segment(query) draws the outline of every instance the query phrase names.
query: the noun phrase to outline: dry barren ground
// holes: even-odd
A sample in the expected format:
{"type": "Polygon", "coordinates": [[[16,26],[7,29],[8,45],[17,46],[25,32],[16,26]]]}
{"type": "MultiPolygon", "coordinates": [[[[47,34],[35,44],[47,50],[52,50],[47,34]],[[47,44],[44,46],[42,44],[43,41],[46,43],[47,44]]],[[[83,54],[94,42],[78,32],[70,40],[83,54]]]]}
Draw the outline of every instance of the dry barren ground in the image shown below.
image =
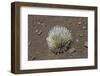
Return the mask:
{"type": "Polygon", "coordinates": [[[35,15],[29,15],[28,18],[28,60],[44,60],[59,59],[70,59],[83,58],[87,58],[88,56],[88,48],[87,44],[88,31],[87,29],[88,19],[87,17],[75,17],[55,16],[51,16],[35,15]],[[46,37],[48,36],[48,32],[51,28],[52,27],[56,25],[63,26],[68,28],[68,30],[70,30],[72,34],[73,40],[72,45],[71,43],[71,47],[68,51],[61,54],[56,55],[50,51],[47,44],[46,37]]]}

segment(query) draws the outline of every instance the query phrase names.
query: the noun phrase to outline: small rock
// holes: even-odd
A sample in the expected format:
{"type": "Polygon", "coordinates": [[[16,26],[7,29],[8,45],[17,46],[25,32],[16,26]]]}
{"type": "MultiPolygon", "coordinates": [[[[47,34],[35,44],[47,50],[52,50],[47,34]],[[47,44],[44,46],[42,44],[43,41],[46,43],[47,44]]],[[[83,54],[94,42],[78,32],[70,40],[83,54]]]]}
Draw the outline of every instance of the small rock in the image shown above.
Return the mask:
{"type": "Polygon", "coordinates": [[[47,26],[43,23],[40,24],[44,27],[45,27],[47,26]]]}
{"type": "Polygon", "coordinates": [[[36,34],[41,35],[42,33],[42,31],[41,30],[36,34]]]}
{"type": "Polygon", "coordinates": [[[37,29],[35,31],[37,34],[39,30],[37,29]]]}
{"type": "Polygon", "coordinates": [[[39,35],[43,34],[42,33],[42,31],[37,29],[34,31],[39,35]]]}
{"type": "Polygon", "coordinates": [[[36,23],[39,24],[41,24],[41,22],[36,23]]]}
{"type": "Polygon", "coordinates": [[[69,48],[69,53],[72,53],[76,51],[76,49],[75,48],[71,48],[70,50],[69,48]]]}
{"type": "Polygon", "coordinates": [[[36,60],[36,57],[33,57],[32,60],[36,60]]]}
{"type": "Polygon", "coordinates": [[[85,30],[86,30],[86,26],[83,26],[82,29],[85,30]]]}
{"type": "Polygon", "coordinates": [[[78,36],[83,37],[83,35],[81,34],[78,36]]]}
{"type": "Polygon", "coordinates": [[[89,43],[85,42],[84,47],[88,48],[88,44],[89,43]]]}
{"type": "Polygon", "coordinates": [[[76,38],[76,42],[79,42],[78,38],[77,40],[76,38]]]}
{"type": "Polygon", "coordinates": [[[79,21],[78,24],[79,26],[81,23],[81,21],[79,21]]]}

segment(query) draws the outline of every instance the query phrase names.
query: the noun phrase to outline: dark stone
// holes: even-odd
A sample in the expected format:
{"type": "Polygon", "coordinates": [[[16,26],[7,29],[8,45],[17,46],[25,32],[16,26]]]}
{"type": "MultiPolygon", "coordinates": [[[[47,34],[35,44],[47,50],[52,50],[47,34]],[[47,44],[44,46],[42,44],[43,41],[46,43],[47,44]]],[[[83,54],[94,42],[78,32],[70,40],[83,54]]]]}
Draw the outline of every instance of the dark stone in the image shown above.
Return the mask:
{"type": "Polygon", "coordinates": [[[33,57],[32,60],[36,60],[36,57],[33,57]]]}

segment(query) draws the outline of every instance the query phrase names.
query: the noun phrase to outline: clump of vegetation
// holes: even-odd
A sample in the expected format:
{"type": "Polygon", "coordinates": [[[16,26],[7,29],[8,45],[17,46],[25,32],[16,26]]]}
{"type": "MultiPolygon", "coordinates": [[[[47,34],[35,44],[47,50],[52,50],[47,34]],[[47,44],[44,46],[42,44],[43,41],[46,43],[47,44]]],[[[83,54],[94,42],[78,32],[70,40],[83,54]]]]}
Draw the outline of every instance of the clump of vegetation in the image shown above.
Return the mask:
{"type": "Polygon", "coordinates": [[[53,29],[52,27],[50,31],[49,31],[47,39],[46,38],[48,45],[49,49],[56,54],[61,53],[62,53],[67,50],[68,50],[69,46],[70,48],[70,44],[72,41],[72,37],[71,33],[66,27],[58,26],[54,26],[53,29]]]}

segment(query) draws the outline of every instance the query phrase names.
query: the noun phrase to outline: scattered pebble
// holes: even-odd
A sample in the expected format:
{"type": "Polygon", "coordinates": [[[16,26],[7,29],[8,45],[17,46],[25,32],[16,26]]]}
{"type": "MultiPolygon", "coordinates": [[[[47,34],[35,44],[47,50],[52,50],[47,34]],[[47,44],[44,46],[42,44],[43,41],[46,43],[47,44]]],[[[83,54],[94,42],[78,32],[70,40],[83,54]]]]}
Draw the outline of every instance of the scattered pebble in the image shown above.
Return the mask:
{"type": "Polygon", "coordinates": [[[43,34],[42,33],[42,31],[37,29],[34,31],[39,35],[43,34]]]}
{"type": "Polygon", "coordinates": [[[45,27],[47,26],[43,23],[40,24],[44,27],[45,27]]]}
{"type": "Polygon", "coordinates": [[[32,60],[36,60],[36,57],[33,57],[32,60]]]}
{"type": "Polygon", "coordinates": [[[78,24],[79,26],[81,23],[81,21],[79,21],[78,24]]]}
{"type": "Polygon", "coordinates": [[[76,42],[79,42],[78,38],[77,40],[76,38],[76,42]]]}
{"type": "Polygon", "coordinates": [[[35,31],[37,34],[39,30],[37,29],[35,31]]]}
{"type": "Polygon", "coordinates": [[[42,31],[41,30],[36,34],[41,35],[42,33],[42,31]]]}
{"type": "Polygon", "coordinates": [[[76,51],[76,49],[75,48],[71,48],[70,50],[69,48],[69,53],[72,53],[76,51]]]}
{"type": "Polygon", "coordinates": [[[84,47],[88,48],[88,44],[89,43],[85,42],[84,47]]]}
{"type": "Polygon", "coordinates": [[[41,22],[36,23],[39,24],[41,24],[41,22]]]}
{"type": "Polygon", "coordinates": [[[83,26],[82,29],[85,30],[86,30],[86,26],[83,26]]]}
{"type": "Polygon", "coordinates": [[[81,34],[78,36],[83,37],[83,35],[81,34]]]}

